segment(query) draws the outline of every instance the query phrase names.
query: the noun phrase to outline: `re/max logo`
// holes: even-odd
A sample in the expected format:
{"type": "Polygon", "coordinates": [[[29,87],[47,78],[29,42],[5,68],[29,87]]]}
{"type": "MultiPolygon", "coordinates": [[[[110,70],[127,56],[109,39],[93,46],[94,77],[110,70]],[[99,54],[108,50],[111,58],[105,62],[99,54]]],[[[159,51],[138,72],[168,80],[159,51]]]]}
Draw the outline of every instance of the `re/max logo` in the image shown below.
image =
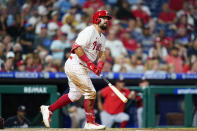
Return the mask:
{"type": "Polygon", "coordinates": [[[47,88],[45,87],[24,87],[24,93],[47,93],[47,88]]]}

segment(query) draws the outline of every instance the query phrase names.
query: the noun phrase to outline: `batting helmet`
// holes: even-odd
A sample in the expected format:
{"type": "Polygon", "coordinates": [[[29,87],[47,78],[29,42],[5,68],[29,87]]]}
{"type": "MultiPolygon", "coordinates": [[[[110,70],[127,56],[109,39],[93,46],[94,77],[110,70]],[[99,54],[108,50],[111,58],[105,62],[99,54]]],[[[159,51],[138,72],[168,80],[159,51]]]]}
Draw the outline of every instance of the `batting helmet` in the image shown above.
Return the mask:
{"type": "Polygon", "coordinates": [[[108,17],[108,21],[109,20],[112,18],[106,10],[99,10],[101,11],[97,11],[93,16],[93,24],[97,24],[100,23],[101,20],[100,17],[108,17]]]}

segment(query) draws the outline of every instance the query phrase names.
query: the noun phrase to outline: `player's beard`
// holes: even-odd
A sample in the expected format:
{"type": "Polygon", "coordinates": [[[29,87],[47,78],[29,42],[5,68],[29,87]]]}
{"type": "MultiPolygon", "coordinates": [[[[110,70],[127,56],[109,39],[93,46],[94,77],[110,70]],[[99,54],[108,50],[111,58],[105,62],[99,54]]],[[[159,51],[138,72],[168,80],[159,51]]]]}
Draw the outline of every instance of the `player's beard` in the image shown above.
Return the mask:
{"type": "Polygon", "coordinates": [[[108,24],[102,24],[98,26],[103,30],[106,30],[108,28],[108,24]]]}

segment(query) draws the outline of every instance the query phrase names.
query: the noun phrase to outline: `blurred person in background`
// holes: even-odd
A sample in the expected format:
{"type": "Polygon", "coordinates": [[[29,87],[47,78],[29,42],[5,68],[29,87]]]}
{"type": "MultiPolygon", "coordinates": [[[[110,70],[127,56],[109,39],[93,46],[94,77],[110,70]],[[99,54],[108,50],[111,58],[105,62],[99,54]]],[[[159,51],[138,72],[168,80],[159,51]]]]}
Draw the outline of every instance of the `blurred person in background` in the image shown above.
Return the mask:
{"type": "Polygon", "coordinates": [[[186,73],[197,73],[197,61],[196,61],[192,63],[191,64],[191,69],[186,73]]]}
{"type": "Polygon", "coordinates": [[[113,65],[112,70],[114,72],[120,72],[120,69],[123,67],[125,67],[128,72],[131,71],[131,68],[128,62],[127,63],[127,58],[123,55],[118,56],[120,57],[116,57],[115,62],[113,65]]]}
{"type": "Polygon", "coordinates": [[[15,0],[8,0],[6,5],[7,9],[7,13],[12,15],[15,16],[16,14],[20,12],[20,8],[18,4],[15,0]]]}
{"type": "Polygon", "coordinates": [[[105,50],[106,62],[105,60],[104,65],[102,71],[103,72],[111,72],[112,71],[112,67],[114,63],[114,60],[111,54],[111,52],[110,48],[106,47],[105,50]]]}
{"type": "Polygon", "coordinates": [[[105,5],[103,1],[104,0],[88,0],[88,2],[87,0],[83,6],[83,9],[92,8],[95,10],[99,10],[101,7],[105,5]]]}
{"type": "Polygon", "coordinates": [[[158,15],[158,22],[161,23],[171,24],[176,23],[177,19],[176,17],[176,13],[174,13],[174,12],[170,10],[169,5],[169,3],[165,2],[167,3],[163,3],[162,6],[162,10],[158,15]]]}
{"type": "Polygon", "coordinates": [[[83,106],[83,101],[84,99],[82,98],[74,104],[69,107],[68,111],[70,118],[71,116],[72,124],[72,128],[79,128],[84,127],[86,120],[85,112],[83,106]]]}
{"type": "Polygon", "coordinates": [[[131,55],[130,56],[129,60],[130,64],[131,70],[129,70],[129,72],[136,73],[140,73],[144,72],[144,66],[142,60],[142,58],[141,57],[137,57],[135,54],[133,54],[131,55]]]}
{"type": "Polygon", "coordinates": [[[77,6],[72,6],[70,10],[63,15],[65,16],[62,16],[62,23],[65,24],[69,24],[69,25],[74,27],[79,24],[81,20],[81,16],[83,12],[79,13],[79,7],[77,6]],[[69,20],[67,19],[69,15],[69,18],[70,16],[69,20]]]}
{"type": "MultiPolygon", "coordinates": [[[[31,23],[34,28],[36,27],[36,23],[37,25],[40,20],[40,16],[39,15],[37,6],[33,6],[32,4],[32,8],[31,13],[32,13],[30,17],[27,22],[30,23],[31,23]]],[[[34,33],[35,33],[35,32],[34,31],[34,33]]]]}
{"type": "Polygon", "coordinates": [[[11,37],[9,35],[5,35],[7,36],[3,37],[2,43],[3,43],[5,47],[4,50],[5,54],[10,51],[13,51],[13,44],[11,42],[11,37]]]}
{"type": "Polygon", "coordinates": [[[149,13],[145,10],[143,10],[142,5],[143,5],[143,1],[142,1],[138,3],[137,4],[137,8],[133,10],[132,11],[133,14],[135,18],[141,18],[144,24],[148,23],[151,18],[149,15],[149,13]]]}
{"type": "Polygon", "coordinates": [[[22,61],[23,60],[22,57],[23,53],[22,55],[22,48],[20,44],[18,43],[16,43],[13,48],[15,56],[14,61],[14,66],[16,70],[17,68],[18,62],[22,61]]]}
{"type": "Polygon", "coordinates": [[[186,46],[187,46],[187,47],[192,44],[190,44],[191,40],[191,39],[187,32],[185,27],[181,27],[177,29],[177,34],[175,34],[173,40],[175,41],[173,42],[179,45],[186,46]]]}
{"type": "Polygon", "coordinates": [[[36,49],[33,54],[33,65],[35,68],[36,73],[37,72],[41,72],[43,67],[42,64],[41,59],[39,55],[39,53],[36,49]]]}
{"type": "Polygon", "coordinates": [[[15,14],[17,15],[13,18],[14,20],[14,22],[12,26],[7,27],[6,31],[7,29],[7,34],[8,34],[13,38],[11,39],[18,42],[18,38],[23,31],[24,31],[24,26],[25,22],[23,17],[22,17],[20,13],[19,14],[15,14]]]}
{"type": "Polygon", "coordinates": [[[4,62],[6,58],[5,56],[4,49],[5,48],[4,44],[0,42],[0,69],[1,71],[2,65],[4,62]]]}
{"type": "Polygon", "coordinates": [[[131,12],[129,3],[125,0],[118,0],[118,2],[116,4],[116,8],[113,10],[116,10],[116,18],[124,22],[125,20],[125,22],[130,19],[134,19],[135,18],[132,12],[131,12]]]}
{"type": "Polygon", "coordinates": [[[34,66],[33,59],[33,55],[34,54],[30,53],[26,55],[24,63],[25,63],[25,70],[28,72],[35,72],[36,70],[34,66]]]}
{"type": "Polygon", "coordinates": [[[105,51],[106,60],[112,63],[113,65],[114,61],[114,58],[112,56],[111,51],[109,47],[107,47],[106,46],[105,51]]]}
{"type": "Polygon", "coordinates": [[[81,15],[81,20],[79,24],[77,25],[76,26],[76,30],[81,31],[79,30],[83,30],[87,25],[88,27],[88,25],[90,21],[90,16],[85,12],[84,11],[81,15]]]}
{"type": "Polygon", "coordinates": [[[0,37],[7,35],[6,34],[7,27],[6,26],[6,21],[7,15],[6,6],[1,5],[0,8],[1,13],[0,14],[0,37]]]}
{"type": "Polygon", "coordinates": [[[31,125],[30,121],[26,118],[26,107],[24,105],[20,105],[17,110],[17,112],[16,116],[9,117],[5,122],[5,127],[10,128],[27,128],[31,125]]]}
{"type": "Polygon", "coordinates": [[[143,47],[143,51],[148,54],[148,51],[151,50],[149,49],[153,47],[154,43],[154,37],[153,36],[150,32],[150,28],[148,24],[146,24],[145,26],[144,24],[143,31],[143,32],[140,38],[139,42],[142,46],[143,47]]]}
{"type": "Polygon", "coordinates": [[[32,14],[31,10],[32,12],[32,3],[30,2],[28,3],[24,3],[22,6],[21,11],[20,9],[21,19],[24,19],[22,20],[26,23],[28,23],[29,18],[30,18],[32,14]]]}
{"type": "MultiPolygon", "coordinates": [[[[143,91],[141,92],[135,92],[135,100],[137,108],[137,117],[138,127],[141,128],[142,128],[143,124],[143,91]]],[[[148,78],[147,80],[145,76],[143,77],[142,78],[140,82],[139,81],[138,87],[144,89],[148,88],[150,85],[149,80],[148,82],[148,78]]],[[[156,125],[158,125],[160,120],[159,108],[158,104],[157,95],[155,95],[155,99],[156,101],[155,105],[156,111],[156,116],[155,121],[156,119],[156,125]]]]}
{"type": "Polygon", "coordinates": [[[163,60],[168,56],[168,53],[166,47],[165,47],[161,44],[161,40],[160,37],[156,37],[155,40],[154,45],[151,49],[150,47],[149,54],[149,58],[153,58],[154,54],[153,56],[154,51],[156,51],[162,61],[163,60]]]}
{"type": "Polygon", "coordinates": [[[75,27],[76,27],[78,23],[75,19],[75,16],[71,14],[66,15],[68,16],[64,16],[66,17],[62,20],[64,24],[61,28],[61,31],[68,34],[68,39],[71,40],[75,38],[76,36],[76,32],[75,27]]]}
{"type": "Polygon", "coordinates": [[[14,59],[15,55],[13,51],[12,53],[11,51],[6,54],[6,59],[3,65],[2,66],[4,67],[1,68],[1,72],[10,72],[14,71],[14,59]]]}
{"type": "Polygon", "coordinates": [[[18,62],[17,63],[16,71],[25,72],[26,71],[26,67],[24,61],[22,60],[18,62]]]}
{"type": "Polygon", "coordinates": [[[53,64],[53,57],[51,55],[47,55],[44,62],[44,67],[42,71],[45,72],[57,72],[58,71],[57,67],[53,64]]]}
{"type": "MultiPolygon", "coordinates": [[[[137,112],[137,116],[138,128],[142,128],[143,124],[143,94],[140,92],[136,92],[135,103],[136,101],[137,112]]],[[[144,78],[143,77],[139,84],[139,88],[145,89],[146,88],[150,85],[149,84],[148,80],[147,80],[144,78]]]]}
{"type": "Polygon", "coordinates": [[[176,73],[174,64],[170,63],[171,64],[167,64],[167,72],[170,73],[176,73]]]}
{"type": "Polygon", "coordinates": [[[191,58],[193,56],[197,57],[197,38],[196,36],[193,42],[192,41],[192,46],[187,50],[187,54],[188,58],[191,58]]]}
{"type": "Polygon", "coordinates": [[[178,12],[177,10],[176,14],[179,19],[182,15],[186,15],[189,19],[187,19],[187,23],[189,23],[193,25],[194,23],[193,19],[190,15],[190,9],[193,8],[194,4],[195,3],[191,2],[193,0],[189,1],[191,0],[187,1],[182,1],[183,3],[182,2],[182,7],[178,12]]]}
{"type": "Polygon", "coordinates": [[[158,36],[155,38],[155,40],[159,38],[156,38],[159,37],[161,44],[168,49],[172,47],[173,42],[171,37],[167,36],[166,37],[166,33],[164,29],[159,29],[158,32],[158,36]]]}
{"type": "Polygon", "coordinates": [[[62,23],[59,19],[59,12],[56,10],[54,10],[51,14],[51,19],[49,21],[49,26],[51,24],[55,24],[60,28],[62,25],[62,23]]]}
{"type": "Polygon", "coordinates": [[[143,64],[145,64],[147,60],[147,54],[143,52],[143,50],[141,46],[139,44],[138,47],[136,49],[134,54],[138,57],[141,57],[143,64]]]}
{"type": "Polygon", "coordinates": [[[142,29],[143,23],[141,19],[139,18],[135,18],[137,19],[129,19],[128,23],[128,27],[123,29],[121,33],[123,32],[124,34],[125,31],[129,31],[130,33],[130,37],[136,41],[138,43],[140,40],[142,33],[142,29]]]}
{"type": "Polygon", "coordinates": [[[179,49],[177,47],[173,47],[170,51],[170,53],[165,59],[166,63],[169,64],[173,64],[175,68],[175,72],[177,73],[181,73],[183,70],[183,61],[179,55],[178,56],[179,49]]]}
{"type": "Polygon", "coordinates": [[[47,32],[48,36],[52,38],[56,35],[56,32],[59,28],[57,24],[53,22],[47,24],[47,30],[48,28],[47,32]]]}
{"type": "Polygon", "coordinates": [[[157,74],[163,74],[166,72],[161,70],[161,69],[159,60],[155,59],[156,60],[151,60],[149,68],[151,69],[147,69],[145,72],[145,75],[149,75],[154,74],[152,75],[157,74]]]}
{"type": "Polygon", "coordinates": [[[183,27],[184,29],[185,27],[186,33],[186,34],[190,36],[192,32],[194,29],[194,25],[192,25],[195,23],[191,22],[194,23],[192,24],[188,23],[188,19],[189,19],[187,15],[185,14],[184,14],[180,16],[176,24],[176,28],[178,29],[183,27]]]}
{"type": "Polygon", "coordinates": [[[76,21],[74,16],[70,14],[65,15],[67,16],[63,16],[62,20],[63,26],[61,27],[61,31],[66,33],[70,35],[72,35],[72,30],[74,27],[75,25],[76,27],[77,22],[78,21],[76,21]]]}
{"type": "Polygon", "coordinates": [[[53,59],[56,61],[62,61],[64,56],[64,50],[67,48],[71,48],[71,46],[68,40],[67,39],[67,34],[62,32],[58,39],[53,41],[51,45],[50,49],[52,53],[53,59]]]}
{"type": "Polygon", "coordinates": [[[44,23],[41,27],[41,33],[35,37],[34,44],[35,48],[39,51],[37,52],[46,52],[48,55],[52,41],[52,38],[47,35],[47,25],[45,24],[44,23]]]}
{"type": "Polygon", "coordinates": [[[135,30],[134,28],[136,35],[133,36],[133,38],[138,42],[142,42],[140,41],[143,33],[143,31],[144,27],[143,29],[144,24],[141,18],[137,17],[139,18],[136,18],[135,30]],[[135,37],[134,38],[134,36],[135,36],[135,37]]]}
{"type": "Polygon", "coordinates": [[[134,10],[136,10],[138,6],[138,4],[142,4],[141,5],[142,10],[146,12],[149,16],[151,16],[151,12],[149,8],[149,6],[147,6],[145,1],[143,0],[127,0],[131,5],[131,9],[134,10]]]}
{"type": "MultiPolygon", "coordinates": [[[[106,125],[109,128],[111,128],[114,123],[115,122],[120,123],[120,128],[125,128],[129,120],[129,115],[124,112],[126,104],[121,101],[119,97],[115,94],[109,86],[108,86],[104,88],[97,93],[98,99],[97,98],[98,109],[101,111],[100,114],[102,124],[106,125]],[[104,103],[102,103],[102,98],[104,99],[104,103]]],[[[135,97],[135,92],[128,90],[130,89],[125,88],[125,82],[121,79],[120,79],[116,81],[115,86],[115,87],[129,99],[134,99],[135,97]]]]}
{"type": "Polygon", "coordinates": [[[104,62],[104,65],[102,71],[103,72],[111,72],[112,70],[113,63],[112,65],[111,61],[107,60],[104,62]]]}
{"type": "Polygon", "coordinates": [[[113,28],[110,28],[109,31],[109,33],[107,37],[106,43],[106,47],[108,47],[111,51],[112,57],[115,58],[119,57],[121,55],[125,55],[123,56],[127,55],[127,51],[122,42],[118,39],[117,38],[117,32],[115,32],[113,28]]]}
{"type": "Polygon", "coordinates": [[[57,1],[52,1],[51,4],[52,5],[54,6],[51,8],[55,9],[59,9],[60,13],[60,15],[64,14],[65,13],[70,10],[70,9],[72,5],[71,6],[71,1],[65,0],[55,0],[57,1]]]}
{"type": "Polygon", "coordinates": [[[136,40],[131,37],[131,32],[128,30],[126,30],[122,33],[121,38],[121,39],[125,48],[126,48],[129,54],[133,54],[136,49],[138,45],[139,44],[135,41],[136,40]]]}
{"type": "Polygon", "coordinates": [[[20,38],[18,39],[20,39],[19,43],[20,43],[23,49],[23,53],[25,54],[32,53],[34,49],[34,44],[33,46],[34,42],[33,44],[35,37],[33,30],[33,26],[29,23],[26,23],[25,26],[25,31],[21,33],[20,38]]]}
{"type": "Polygon", "coordinates": [[[48,19],[47,15],[43,15],[42,14],[41,19],[35,26],[35,34],[37,34],[39,36],[44,25],[46,25],[46,27],[47,29],[48,19]]]}

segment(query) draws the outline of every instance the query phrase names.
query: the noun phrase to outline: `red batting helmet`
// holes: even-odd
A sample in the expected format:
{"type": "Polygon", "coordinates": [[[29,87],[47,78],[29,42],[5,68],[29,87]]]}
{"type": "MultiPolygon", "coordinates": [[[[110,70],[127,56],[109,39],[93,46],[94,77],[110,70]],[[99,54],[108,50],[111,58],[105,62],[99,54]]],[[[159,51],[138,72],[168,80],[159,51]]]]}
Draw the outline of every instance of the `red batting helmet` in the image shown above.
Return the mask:
{"type": "Polygon", "coordinates": [[[97,24],[100,23],[101,20],[100,17],[108,17],[108,21],[109,20],[112,18],[106,10],[99,10],[101,11],[97,11],[93,16],[93,24],[97,24]]]}

